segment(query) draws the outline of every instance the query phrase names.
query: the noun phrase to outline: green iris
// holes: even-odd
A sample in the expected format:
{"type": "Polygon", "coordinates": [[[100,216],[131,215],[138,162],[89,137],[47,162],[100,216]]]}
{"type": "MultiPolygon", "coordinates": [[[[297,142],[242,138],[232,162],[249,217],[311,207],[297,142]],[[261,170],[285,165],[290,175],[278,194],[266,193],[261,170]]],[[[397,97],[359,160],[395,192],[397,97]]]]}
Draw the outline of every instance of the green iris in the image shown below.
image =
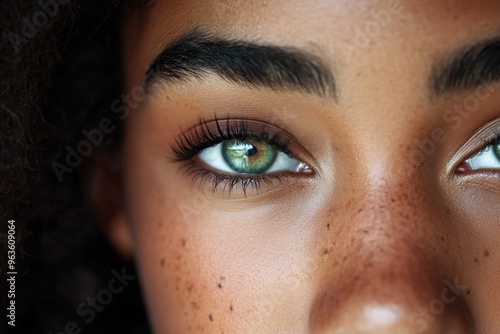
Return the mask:
{"type": "Polygon", "coordinates": [[[497,144],[493,146],[493,151],[496,157],[496,158],[500,160],[500,144],[497,144]]]}
{"type": "Polygon", "coordinates": [[[222,143],[222,155],[226,163],[234,170],[239,173],[252,174],[258,174],[267,171],[274,163],[278,154],[278,150],[273,146],[261,141],[248,141],[231,140],[222,143]]]}

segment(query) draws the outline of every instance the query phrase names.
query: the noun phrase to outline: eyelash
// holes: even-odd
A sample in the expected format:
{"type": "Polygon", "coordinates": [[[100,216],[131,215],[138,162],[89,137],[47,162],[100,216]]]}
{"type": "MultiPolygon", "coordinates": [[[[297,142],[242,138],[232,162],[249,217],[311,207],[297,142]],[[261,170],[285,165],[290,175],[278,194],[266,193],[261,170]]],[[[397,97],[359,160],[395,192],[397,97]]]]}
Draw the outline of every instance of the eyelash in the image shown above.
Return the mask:
{"type": "Polygon", "coordinates": [[[241,186],[242,190],[245,195],[248,187],[252,187],[257,190],[261,187],[262,183],[270,184],[274,181],[281,182],[286,174],[281,173],[247,176],[231,175],[214,172],[210,170],[202,168],[193,159],[199,153],[205,149],[229,140],[249,140],[262,141],[274,147],[293,158],[294,156],[290,150],[290,140],[284,132],[270,125],[257,121],[241,119],[235,120],[230,118],[222,119],[218,119],[215,116],[213,121],[207,121],[200,119],[197,124],[192,130],[182,131],[175,143],[171,148],[175,156],[173,161],[182,163],[185,171],[189,174],[193,176],[193,182],[199,180],[202,182],[211,182],[212,186],[212,192],[222,185],[230,194],[234,187],[241,186]],[[259,129],[252,124],[259,124],[259,129]]]}
{"type": "Polygon", "coordinates": [[[483,144],[481,149],[478,151],[469,156],[466,160],[469,160],[481,155],[482,154],[489,148],[487,147],[494,146],[500,143],[500,132],[498,132],[494,134],[487,138],[482,140],[483,144]]]}
{"type": "Polygon", "coordinates": [[[485,152],[489,146],[494,146],[500,144],[500,132],[497,132],[488,138],[484,140],[484,146],[479,152],[475,153],[472,157],[474,157],[481,154],[485,152]]]}

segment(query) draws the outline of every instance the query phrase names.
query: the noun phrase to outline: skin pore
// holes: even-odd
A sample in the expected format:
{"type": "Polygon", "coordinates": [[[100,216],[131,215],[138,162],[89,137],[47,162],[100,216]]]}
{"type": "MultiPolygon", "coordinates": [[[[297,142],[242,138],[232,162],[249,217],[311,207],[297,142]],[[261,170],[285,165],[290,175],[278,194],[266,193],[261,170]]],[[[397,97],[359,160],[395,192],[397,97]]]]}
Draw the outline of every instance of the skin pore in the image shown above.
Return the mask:
{"type": "Polygon", "coordinates": [[[123,40],[125,93],[150,81],[145,99],[126,117],[121,182],[116,191],[123,201],[107,224],[111,238],[123,252],[128,252],[136,259],[153,330],[159,333],[495,333],[500,327],[500,248],[499,237],[500,161],[472,170],[469,159],[486,147],[500,128],[500,96],[496,77],[478,74],[480,64],[488,61],[488,73],[498,72],[500,46],[488,42],[500,37],[500,4],[497,0],[469,1],[446,0],[226,1],[157,1],[125,13],[123,40]],[[237,175],[219,171],[194,153],[181,159],[176,152],[222,134],[227,137],[249,132],[256,135],[278,136],[292,158],[308,166],[308,170],[274,172],[268,175],[237,175]],[[292,53],[296,69],[308,61],[300,77],[284,77],[278,62],[292,53]],[[251,72],[262,70],[252,83],[242,79],[234,65],[245,67],[264,58],[251,72]],[[476,51],[464,68],[474,65],[478,71],[469,73],[452,62],[471,48],[476,51]],[[313,66],[326,73],[320,93],[310,87],[318,78],[313,66]],[[374,13],[387,13],[382,22],[374,13]],[[483,62],[471,61],[483,55],[483,62]],[[162,53],[169,56],[157,61],[162,53]]]}

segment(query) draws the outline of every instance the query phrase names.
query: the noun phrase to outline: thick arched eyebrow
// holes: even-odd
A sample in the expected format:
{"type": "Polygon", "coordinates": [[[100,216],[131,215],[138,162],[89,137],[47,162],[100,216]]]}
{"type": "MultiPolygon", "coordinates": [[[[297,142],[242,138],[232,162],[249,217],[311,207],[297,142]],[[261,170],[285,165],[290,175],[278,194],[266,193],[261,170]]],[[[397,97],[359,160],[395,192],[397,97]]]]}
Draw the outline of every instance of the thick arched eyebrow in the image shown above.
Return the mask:
{"type": "Polygon", "coordinates": [[[444,96],[476,89],[486,85],[496,84],[500,82],[500,37],[496,37],[461,49],[435,64],[431,73],[430,80],[430,84],[431,94],[435,100],[444,96]]]}
{"type": "Polygon", "coordinates": [[[181,82],[193,79],[204,79],[210,74],[214,74],[230,82],[254,88],[262,87],[278,91],[291,91],[317,95],[323,98],[335,97],[335,83],[333,74],[330,70],[318,57],[296,49],[269,45],[261,45],[249,42],[231,39],[226,39],[202,32],[198,29],[190,32],[166,47],[156,58],[152,63],[146,73],[145,82],[145,87],[148,92],[152,90],[156,83],[172,83],[181,82]]]}

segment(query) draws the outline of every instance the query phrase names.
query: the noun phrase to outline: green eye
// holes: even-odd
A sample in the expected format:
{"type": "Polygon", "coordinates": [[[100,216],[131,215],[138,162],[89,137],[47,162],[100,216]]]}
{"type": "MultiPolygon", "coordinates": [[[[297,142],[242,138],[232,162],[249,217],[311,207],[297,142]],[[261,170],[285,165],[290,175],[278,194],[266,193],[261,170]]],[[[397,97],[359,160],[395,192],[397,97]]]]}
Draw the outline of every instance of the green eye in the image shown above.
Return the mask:
{"type": "Polygon", "coordinates": [[[258,141],[248,141],[231,140],[222,143],[221,149],[223,158],[228,165],[235,171],[239,173],[250,174],[259,174],[268,171],[275,161],[278,155],[278,150],[274,147],[264,142],[258,141]]]}
{"type": "Polygon", "coordinates": [[[493,146],[493,151],[496,157],[496,158],[500,160],[500,143],[493,146]]]}
{"type": "Polygon", "coordinates": [[[234,139],[224,141],[211,147],[205,149],[198,154],[200,160],[213,169],[223,173],[247,175],[250,174],[266,174],[280,172],[300,173],[299,172],[309,173],[310,170],[306,163],[300,161],[290,156],[279,149],[276,146],[260,140],[238,140],[234,139]]]}

